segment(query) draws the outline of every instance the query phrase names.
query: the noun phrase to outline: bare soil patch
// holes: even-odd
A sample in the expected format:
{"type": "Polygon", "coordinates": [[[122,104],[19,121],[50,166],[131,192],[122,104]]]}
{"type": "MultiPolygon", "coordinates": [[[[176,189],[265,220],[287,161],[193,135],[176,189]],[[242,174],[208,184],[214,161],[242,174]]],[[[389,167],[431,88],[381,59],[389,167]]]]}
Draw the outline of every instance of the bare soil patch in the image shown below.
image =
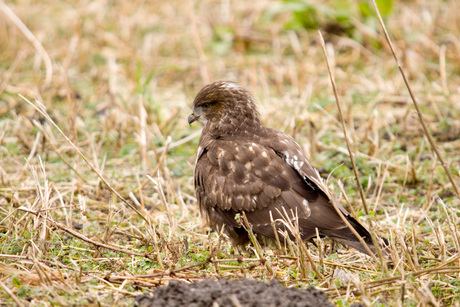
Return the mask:
{"type": "Polygon", "coordinates": [[[172,281],[166,286],[158,288],[152,296],[145,294],[138,296],[136,299],[137,304],[142,307],[154,306],[158,307],[181,306],[197,307],[216,306],[226,307],[243,306],[268,306],[310,307],[317,306],[334,306],[328,301],[328,297],[320,290],[313,287],[306,289],[290,288],[284,287],[275,279],[268,283],[247,279],[239,280],[230,280],[224,279],[214,280],[206,279],[196,283],[189,284],[172,281]]]}

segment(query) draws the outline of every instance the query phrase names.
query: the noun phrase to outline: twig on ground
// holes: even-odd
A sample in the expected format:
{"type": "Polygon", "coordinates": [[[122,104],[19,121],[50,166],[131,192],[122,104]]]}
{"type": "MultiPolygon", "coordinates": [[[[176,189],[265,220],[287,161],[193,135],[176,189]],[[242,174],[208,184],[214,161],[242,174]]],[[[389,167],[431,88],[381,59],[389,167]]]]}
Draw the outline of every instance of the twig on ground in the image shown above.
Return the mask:
{"type": "Polygon", "coordinates": [[[366,282],[366,288],[370,288],[380,286],[386,284],[404,280],[404,275],[407,277],[407,276],[411,276],[416,277],[425,275],[433,273],[449,273],[460,272],[460,267],[458,266],[452,266],[448,267],[439,267],[428,269],[424,269],[417,271],[409,272],[405,272],[405,274],[391,277],[384,278],[370,281],[366,282]]]}
{"type": "Polygon", "coordinates": [[[144,274],[132,276],[110,276],[114,278],[125,279],[133,279],[148,278],[161,277],[166,275],[171,276],[175,276],[175,273],[181,272],[189,270],[193,268],[199,267],[209,263],[233,262],[243,263],[244,262],[259,262],[262,266],[265,262],[263,258],[256,259],[258,258],[245,258],[241,257],[232,259],[212,259],[209,256],[208,259],[197,263],[185,266],[175,269],[165,270],[161,272],[149,274],[144,274]]]}
{"type": "MultiPolygon", "coordinates": [[[[131,251],[115,247],[102,243],[92,240],[81,234],[55,221],[48,217],[46,219],[51,225],[61,229],[62,230],[81,240],[94,245],[97,247],[103,248],[123,253],[136,256],[142,257],[151,258],[148,253],[144,253],[144,254],[131,251]]],[[[18,210],[30,213],[39,216],[41,212],[37,212],[28,208],[21,206],[18,210]]]]}

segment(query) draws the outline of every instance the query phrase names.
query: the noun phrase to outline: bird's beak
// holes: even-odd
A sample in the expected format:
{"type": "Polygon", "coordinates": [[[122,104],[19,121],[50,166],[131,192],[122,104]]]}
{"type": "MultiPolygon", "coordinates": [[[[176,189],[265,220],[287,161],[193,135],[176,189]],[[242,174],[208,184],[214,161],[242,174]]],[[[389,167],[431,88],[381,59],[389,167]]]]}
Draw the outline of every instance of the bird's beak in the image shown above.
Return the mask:
{"type": "Polygon", "coordinates": [[[196,121],[198,117],[193,113],[188,116],[188,121],[189,125],[196,121]]]}

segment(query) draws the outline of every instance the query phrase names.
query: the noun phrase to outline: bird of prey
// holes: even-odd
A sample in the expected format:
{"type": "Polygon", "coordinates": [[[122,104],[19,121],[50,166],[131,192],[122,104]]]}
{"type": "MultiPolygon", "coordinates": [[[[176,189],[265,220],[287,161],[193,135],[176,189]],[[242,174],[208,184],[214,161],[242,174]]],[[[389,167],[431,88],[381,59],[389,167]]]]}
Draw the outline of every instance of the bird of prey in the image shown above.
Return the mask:
{"type": "Polygon", "coordinates": [[[215,231],[224,231],[235,247],[246,246],[250,241],[247,231],[235,218],[238,214],[245,214],[255,233],[272,239],[276,237],[275,231],[286,231],[285,219],[296,219],[302,240],[309,240],[317,236],[316,228],[321,236],[327,236],[364,253],[370,254],[344,220],[349,224],[368,246],[371,252],[376,253],[370,233],[334,199],[316,170],[312,167],[298,143],[290,136],[280,131],[262,126],[253,96],[239,84],[228,81],[219,81],[208,84],[200,90],[193,102],[192,112],[188,119],[189,124],[197,121],[204,126],[197,150],[194,176],[195,190],[201,213],[215,231]],[[277,222],[273,228],[272,220],[277,222]],[[337,210],[342,212],[342,218],[337,210]]]}

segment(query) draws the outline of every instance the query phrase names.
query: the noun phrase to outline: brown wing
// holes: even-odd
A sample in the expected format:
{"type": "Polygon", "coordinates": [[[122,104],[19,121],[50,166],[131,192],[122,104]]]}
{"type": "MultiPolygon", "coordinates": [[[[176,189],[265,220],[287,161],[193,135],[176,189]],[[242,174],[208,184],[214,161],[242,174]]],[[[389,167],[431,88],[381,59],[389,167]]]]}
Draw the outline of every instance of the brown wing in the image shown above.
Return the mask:
{"type": "Polygon", "coordinates": [[[370,249],[375,252],[371,236],[367,230],[345,210],[329,191],[316,169],[312,167],[301,148],[292,137],[277,130],[266,128],[265,138],[261,139],[262,143],[267,145],[280,155],[286,163],[296,170],[297,174],[307,182],[309,186],[320,191],[320,195],[317,201],[309,204],[311,212],[310,218],[305,220],[299,219],[299,226],[303,232],[304,238],[309,238],[315,236],[316,228],[318,228],[320,234],[328,236],[357,249],[364,253],[368,254],[367,250],[360,242],[356,236],[349,228],[337,212],[331,202],[333,202],[342,212],[356,232],[362,237],[370,249]],[[276,142],[267,141],[274,139],[279,140],[276,142]]]}
{"type": "Polygon", "coordinates": [[[273,229],[270,223],[270,210],[274,219],[282,219],[282,213],[287,212],[291,218],[297,215],[300,220],[307,220],[310,215],[310,204],[319,201],[324,201],[320,190],[312,187],[273,149],[249,140],[215,140],[203,150],[197,160],[195,175],[198,200],[202,212],[206,214],[211,225],[224,223],[235,228],[240,226],[235,220],[235,215],[241,211],[245,211],[249,221],[256,232],[270,237],[274,236],[273,229]]]}

